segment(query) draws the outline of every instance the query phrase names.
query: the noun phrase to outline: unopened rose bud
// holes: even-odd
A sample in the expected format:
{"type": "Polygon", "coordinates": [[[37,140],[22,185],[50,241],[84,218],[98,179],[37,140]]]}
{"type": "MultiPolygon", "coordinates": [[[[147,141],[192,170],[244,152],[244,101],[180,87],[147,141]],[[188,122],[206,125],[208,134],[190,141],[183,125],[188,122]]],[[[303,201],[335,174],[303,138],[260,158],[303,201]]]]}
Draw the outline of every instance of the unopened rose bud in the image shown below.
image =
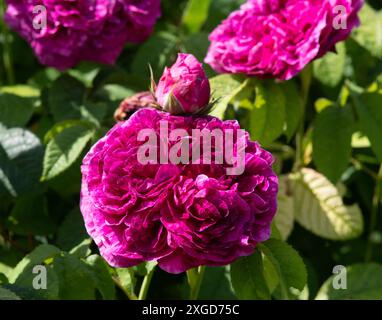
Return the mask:
{"type": "Polygon", "coordinates": [[[209,104],[210,96],[210,85],[201,64],[193,55],[180,53],[176,62],[171,68],[165,68],[164,72],[156,88],[155,96],[159,105],[166,111],[172,114],[192,114],[198,112],[209,104]]]}

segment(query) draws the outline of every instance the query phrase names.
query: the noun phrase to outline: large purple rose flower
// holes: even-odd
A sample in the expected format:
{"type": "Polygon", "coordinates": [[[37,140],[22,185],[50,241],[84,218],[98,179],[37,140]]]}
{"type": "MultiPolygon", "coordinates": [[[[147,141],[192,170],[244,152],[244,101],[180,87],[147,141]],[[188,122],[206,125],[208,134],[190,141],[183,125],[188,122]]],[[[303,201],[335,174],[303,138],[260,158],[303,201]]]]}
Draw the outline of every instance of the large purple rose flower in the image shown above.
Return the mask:
{"type": "Polygon", "coordinates": [[[209,37],[211,44],[205,62],[218,72],[225,73],[243,73],[247,75],[263,78],[271,77],[283,80],[288,80],[297,74],[311,61],[322,56],[329,50],[333,50],[336,43],[347,38],[354,27],[359,26],[358,12],[362,6],[363,0],[250,0],[234,12],[213,31],[209,37]]]}
{"type": "MultiPolygon", "coordinates": [[[[153,162],[142,164],[137,154],[144,143],[138,139],[139,131],[151,129],[159,139],[161,122],[166,121],[169,132],[183,128],[191,138],[193,129],[206,130],[220,129],[223,133],[229,130],[235,134],[240,128],[237,121],[223,121],[210,116],[176,116],[154,109],[148,108],[138,110],[127,121],[116,124],[107,135],[95,144],[83,160],[82,175],[81,209],[87,230],[98,246],[102,255],[110,265],[118,267],[129,267],[145,261],[156,260],[161,268],[172,273],[179,273],[200,265],[219,266],[229,264],[239,257],[252,254],[257,243],[267,240],[270,235],[270,224],[276,210],[276,198],[278,187],[278,178],[272,170],[273,159],[271,154],[264,150],[255,142],[250,141],[247,132],[243,136],[244,156],[245,168],[241,175],[227,175],[226,169],[233,165],[227,162],[207,164],[202,157],[199,163],[160,164],[153,162]]],[[[184,136],[166,143],[170,149],[182,139],[188,138],[184,136]]],[[[212,146],[212,155],[225,151],[212,146]]],[[[238,153],[238,137],[233,145],[233,150],[238,153]]],[[[191,140],[190,148],[195,146],[196,141],[191,140]]]]}
{"type": "Polygon", "coordinates": [[[145,40],[151,33],[154,25],[160,14],[160,0],[31,0],[6,0],[8,6],[4,17],[7,24],[29,42],[38,58],[42,64],[55,67],[62,70],[75,66],[79,61],[88,60],[112,65],[121,52],[125,43],[130,42],[136,43],[145,40]],[[46,27],[41,23],[46,15],[46,27]],[[39,9],[41,5],[45,7],[45,13],[39,9]]]}

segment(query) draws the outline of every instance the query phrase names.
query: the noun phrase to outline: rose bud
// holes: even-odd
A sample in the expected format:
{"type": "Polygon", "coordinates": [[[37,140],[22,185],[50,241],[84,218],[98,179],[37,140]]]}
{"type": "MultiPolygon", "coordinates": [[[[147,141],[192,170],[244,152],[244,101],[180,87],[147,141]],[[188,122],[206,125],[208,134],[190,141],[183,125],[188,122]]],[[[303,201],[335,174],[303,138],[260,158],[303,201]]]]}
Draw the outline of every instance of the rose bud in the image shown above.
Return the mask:
{"type": "Polygon", "coordinates": [[[160,79],[155,91],[155,96],[159,105],[166,111],[172,114],[194,114],[206,107],[209,103],[210,97],[210,87],[208,78],[206,76],[201,64],[193,55],[189,54],[180,53],[174,65],[170,68],[166,67],[162,76],[160,79]]]}

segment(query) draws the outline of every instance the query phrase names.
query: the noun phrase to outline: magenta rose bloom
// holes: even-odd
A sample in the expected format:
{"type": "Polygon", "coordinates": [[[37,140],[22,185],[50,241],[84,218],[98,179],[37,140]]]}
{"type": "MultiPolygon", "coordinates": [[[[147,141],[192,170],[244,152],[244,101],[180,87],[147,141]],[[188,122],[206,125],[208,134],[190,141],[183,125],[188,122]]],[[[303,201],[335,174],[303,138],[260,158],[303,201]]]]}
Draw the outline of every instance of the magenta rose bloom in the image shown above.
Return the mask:
{"type": "MultiPolygon", "coordinates": [[[[127,121],[116,124],[107,135],[96,143],[83,160],[82,173],[81,209],[87,230],[98,246],[102,255],[110,265],[117,267],[130,267],[145,261],[156,260],[161,268],[171,273],[179,273],[200,265],[218,266],[229,264],[239,257],[252,254],[257,243],[267,240],[270,235],[270,225],[276,210],[276,197],[278,189],[278,178],[272,170],[273,159],[271,154],[264,150],[255,142],[250,141],[247,133],[243,134],[245,167],[243,173],[236,175],[228,175],[226,169],[232,165],[227,162],[207,164],[202,158],[199,164],[158,164],[154,162],[143,165],[138,156],[139,150],[146,141],[139,141],[138,133],[150,129],[159,138],[161,122],[166,121],[169,133],[182,128],[191,137],[193,129],[206,130],[219,129],[223,132],[240,130],[237,121],[223,121],[210,116],[176,116],[150,108],[137,110],[127,121]]],[[[168,145],[170,149],[181,140],[179,136],[176,140],[169,140],[168,145]]],[[[212,153],[216,154],[223,151],[212,147],[212,153]]],[[[240,146],[235,142],[232,149],[237,151],[240,146]]]]}
{"type": "Polygon", "coordinates": [[[207,106],[210,99],[210,88],[209,81],[204,72],[202,65],[193,55],[189,54],[180,53],[176,62],[170,69],[166,67],[156,89],[155,94],[158,104],[162,106],[164,110],[173,114],[194,113],[207,106]]]}
{"type": "Polygon", "coordinates": [[[160,0],[83,0],[79,1],[57,0],[5,0],[8,5],[4,18],[7,24],[29,42],[39,60],[42,64],[62,70],[72,67],[81,61],[88,60],[108,64],[113,64],[121,52],[126,42],[138,43],[146,39],[151,33],[154,25],[160,14],[160,0]],[[46,14],[37,7],[43,5],[46,9],[46,14]],[[46,26],[41,25],[46,15],[46,26]],[[33,8],[37,8],[35,14],[33,8]]]}
{"type": "Polygon", "coordinates": [[[211,65],[214,70],[221,73],[241,73],[262,78],[276,78],[282,80],[288,80],[300,72],[311,61],[322,56],[328,51],[333,50],[336,43],[347,38],[354,27],[359,26],[358,12],[362,6],[363,0],[250,0],[234,12],[211,33],[209,38],[211,43],[205,62],[211,65]],[[339,22],[346,20],[346,28],[337,28],[339,22]],[[344,14],[340,14],[339,9],[345,9],[344,14]]]}

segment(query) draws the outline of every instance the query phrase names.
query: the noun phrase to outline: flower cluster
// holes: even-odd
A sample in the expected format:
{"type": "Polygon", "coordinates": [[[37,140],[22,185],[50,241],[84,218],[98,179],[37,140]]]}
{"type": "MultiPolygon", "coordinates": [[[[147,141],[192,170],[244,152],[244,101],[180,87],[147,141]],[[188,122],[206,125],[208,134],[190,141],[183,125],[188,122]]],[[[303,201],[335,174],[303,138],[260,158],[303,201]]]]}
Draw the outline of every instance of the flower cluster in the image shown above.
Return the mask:
{"type": "Polygon", "coordinates": [[[26,1],[12,0],[6,0],[8,5],[4,18],[6,22],[10,26],[29,42],[38,58],[42,64],[55,67],[62,70],[72,67],[81,61],[86,60],[109,64],[113,64],[121,52],[126,42],[138,43],[146,39],[151,33],[156,21],[160,15],[160,0],[143,0],[139,1],[131,0],[87,0],[79,1],[57,0],[30,0],[26,1]],[[46,9],[40,12],[36,11],[37,6],[42,6],[46,9]],[[36,28],[36,18],[41,26],[36,28]],[[42,20],[46,19],[46,25],[42,20]]]}
{"type": "Polygon", "coordinates": [[[363,4],[363,0],[250,0],[238,10],[230,14],[230,16],[210,34],[211,45],[205,60],[215,71],[225,73],[241,73],[262,78],[270,77],[284,80],[288,80],[297,74],[311,61],[322,56],[328,51],[333,50],[336,43],[347,38],[354,27],[358,26],[359,22],[357,14],[363,4]],[[337,24],[343,22],[341,26],[337,24]]]}

